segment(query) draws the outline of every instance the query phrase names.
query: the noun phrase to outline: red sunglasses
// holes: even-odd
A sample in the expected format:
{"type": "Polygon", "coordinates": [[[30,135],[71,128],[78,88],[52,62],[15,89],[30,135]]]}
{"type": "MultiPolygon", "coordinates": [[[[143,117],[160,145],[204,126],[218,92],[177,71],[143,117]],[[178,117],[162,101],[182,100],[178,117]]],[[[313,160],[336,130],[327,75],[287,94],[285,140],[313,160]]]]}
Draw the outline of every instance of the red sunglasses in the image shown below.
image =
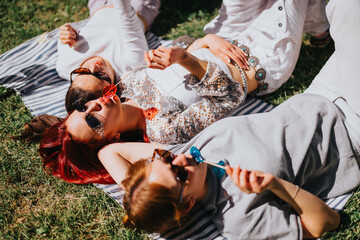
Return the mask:
{"type": "Polygon", "coordinates": [[[92,75],[99,79],[107,82],[111,84],[112,84],[112,82],[110,76],[106,73],[102,71],[91,72],[91,70],[87,68],[77,68],[71,72],[70,76],[71,84],[72,82],[72,77],[74,74],[83,75],[92,75]]]}

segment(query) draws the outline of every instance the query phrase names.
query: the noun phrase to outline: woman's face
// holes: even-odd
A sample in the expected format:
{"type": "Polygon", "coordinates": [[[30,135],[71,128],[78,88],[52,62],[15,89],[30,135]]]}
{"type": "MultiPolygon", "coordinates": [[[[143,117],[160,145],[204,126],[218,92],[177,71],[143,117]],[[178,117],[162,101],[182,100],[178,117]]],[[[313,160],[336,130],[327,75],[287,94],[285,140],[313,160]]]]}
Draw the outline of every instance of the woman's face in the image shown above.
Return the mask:
{"type": "Polygon", "coordinates": [[[96,100],[92,100],[85,104],[85,112],[75,110],[68,118],[66,122],[67,131],[71,134],[74,139],[81,140],[85,141],[93,139],[102,139],[102,137],[96,130],[91,127],[91,123],[87,120],[90,116],[101,123],[103,127],[104,133],[104,137],[109,140],[113,139],[116,135],[118,131],[120,124],[120,116],[122,112],[121,103],[118,97],[115,95],[110,98],[102,97],[96,100]]]}
{"type": "MultiPolygon", "coordinates": [[[[92,75],[86,74],[80,74],[73,78],[73,82],[72,83],[73,87],[77,87],[83,89],[87,91],[94,91],[101,90],[106,86],[110,84],[110,83],[104,80],[98,78],[92,75]]],[[[113,84],[115,80],[115,73],[110,63],[105,59],[101,57],[98,56],[87,59],[85,62],[82,63],[80,67],[84,68],[88,68],[92,73],[97,72],[103,72],[107,74],[110,78],[113,84]]]]}
{"type": "MultiPolygon", "coordinates": [[[[206,178],[207,168],[206,164],[196,164],[195,160],[189,155],[180,154],[173,160],[172,164],[184,167],[188,173],[188,177],[182,195],[184,200],[185,199],[192,197],[196,200],[201,200],[205,196],[206,190],[205,185],[206,178]]],[[[175,194],[180,195],[181,183],[176,179],[176,175],[172,169],[170,164],[159,160],[155,160],[148,165],[149,168],[148,173],[148,183],[156,183],[164,186],[172,190],[175,194]]]]}

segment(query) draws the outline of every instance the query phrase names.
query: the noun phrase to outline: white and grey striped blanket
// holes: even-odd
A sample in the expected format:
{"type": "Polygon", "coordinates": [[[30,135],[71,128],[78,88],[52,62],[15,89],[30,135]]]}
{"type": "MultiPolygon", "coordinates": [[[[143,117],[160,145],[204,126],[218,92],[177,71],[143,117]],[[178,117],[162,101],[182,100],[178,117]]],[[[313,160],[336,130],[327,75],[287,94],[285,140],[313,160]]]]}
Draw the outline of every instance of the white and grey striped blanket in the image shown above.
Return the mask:
{"type": "MultiPolygon", "coordinates": [[[[64,80],[59,77],[55,69],[57,54],[57,46],[58,28],[56,30],[37,36],[10,50],[0,56],[0,85],[13,89],[22,97],[23,101],[34,117],[41,114],[48,114],[60,117],[65,117],[66,113],[64,102],[66,92],[69,85],[69,81],[64,80]]],[[[171,231],[160,236],[155,234],[152,238],[173,239],[224,239],[211,221],[210,217],[203,209],[197,209],[194,214],[192,219],[185,225],[175,231],[171,231]]],[[[235,111],[233,115],[242,115],[270,111],[273,106],[254,98],[249,98],[241,107],[235,111]]],[[[116,184],[106,185],[96,184],[97,187],[101,189],[113,198],[117,203],[122,204],[123,192],[116,184]]],[[[340,211],[351,196],[351,194],[347,194],[327,201],[326,203],[336,211],[340,211]]],[[[153,49],[162,44],[167,46],[171,45],[171,41],[160,41],[160,39],[151,33],[147,33],[146,37],[148,41],[149,47],[153,49]]],[[[87,19],[76,23],[79,27],[86,23],[87,19]]]]}

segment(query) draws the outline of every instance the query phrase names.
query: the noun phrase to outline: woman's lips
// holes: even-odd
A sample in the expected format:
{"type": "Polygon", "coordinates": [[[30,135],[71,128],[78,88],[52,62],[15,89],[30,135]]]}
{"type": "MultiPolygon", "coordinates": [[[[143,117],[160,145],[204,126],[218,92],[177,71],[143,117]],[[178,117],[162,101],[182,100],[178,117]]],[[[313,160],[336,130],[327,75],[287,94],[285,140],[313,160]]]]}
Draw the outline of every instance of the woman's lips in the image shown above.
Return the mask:
{"type": "Polygon", "coordinates": [[[110,103],[110,99],[106,97],[101,97],[100,96],[99,101],[106,106],[110,103]]]}
{"type": "Polygon", "coordinates": [[[118,104],[120,100],[118,96],[116,95],[112,96],[110,98],[108,97],[100,97],[99,100],[100,102],[106,106],[107,106],[112,103],[113,104],[118,104]]]}

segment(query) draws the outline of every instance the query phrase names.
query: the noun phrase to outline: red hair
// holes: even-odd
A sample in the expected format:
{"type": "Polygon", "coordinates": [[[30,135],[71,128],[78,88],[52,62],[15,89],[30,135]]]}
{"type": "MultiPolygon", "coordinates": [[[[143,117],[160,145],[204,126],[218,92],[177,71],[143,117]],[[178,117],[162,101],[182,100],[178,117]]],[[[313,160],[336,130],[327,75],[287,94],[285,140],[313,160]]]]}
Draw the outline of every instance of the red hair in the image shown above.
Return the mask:
{"type": "Polygon", "coordinates": [[[115,182],[103,166],[97,156],[97,152],[104,146],[112,142],[106,140],[82,141],[74,140],[71,135],[67,132],[65,124],[67,118],[57,123],[46,130],[43,135],[40,143],[39,152],[43,160],[43,167],[46,172],[62,179],[67,182],[79,184],[96,183],[106,184],[115,183],[115,182]]]}

